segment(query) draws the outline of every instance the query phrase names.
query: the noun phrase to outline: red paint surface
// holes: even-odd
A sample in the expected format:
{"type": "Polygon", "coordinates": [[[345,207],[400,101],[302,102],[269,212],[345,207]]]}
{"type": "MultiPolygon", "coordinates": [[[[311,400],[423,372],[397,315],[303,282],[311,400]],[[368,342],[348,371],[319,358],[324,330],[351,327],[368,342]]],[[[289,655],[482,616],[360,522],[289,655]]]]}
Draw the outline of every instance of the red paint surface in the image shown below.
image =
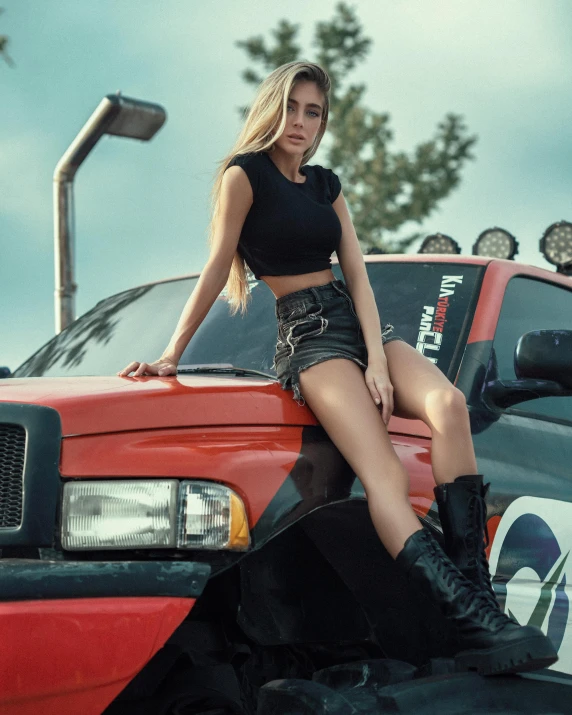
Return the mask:
{"type": "Polygon", "coordinates": [[[155,597],[98,598],[0,603],[0,631],[3,637],[0,652],[0,714],[7,715],[99,715],[160,648],[193,607],[194,599],[155,597]]]}
{"type": "Polygon", "coordinates": [[[95,477],[99,478],[145,476],[207,479],[222,483],[236,491],[245,503],[250,527],[254,527],[262,513],[288,476],[299,456],[302,444],[302,430],[297,427],[254,427],[198,428],[182,430],[156,430],[64,439],[60,469],[63,477],[95,477]]]}
{"type": "Polygon", "coordinates": [[[431,444],[429,440],[399,435],[394,435],[392,440],[396,453],[410,476],[410,486],[409,493],[411,505],[418,516],[422,518],[426,516],[434,500],[434,494],[433,489],[435,485],[431,464],[431,444]]]}
{"type": "Polygon", "coordinates": [[[507,283],[513,276],[524,275],[557,283],[569,288],[572,282],[570,278],[545,269],[506,260],[497,259],[490,262],[486,270],[477,307],[468,340],[468,344],[493,339],[507,283]]]}
{"type": "Polygon", "coordinates": [[[487,522],[487,527],[489,538],[489,544],[485,551],[486,553],[487,559],[490,559],[490,555],[495,536],[499,525],[501,520],[501,516],[497,515],[490,518],[487,522]]]}
{"type": "Polygon", "coordinates": [[[61,416],[63,436],[164,428],[227,425],[289,424],[294,425],[314,424],[316,420],[309,409],[299,407],[290,394],[282,390],[277,380],[266,379],[181,375],[165,377],[154,376],[122,378],[118,376],[42,378],[13,378],[0,384],[0,401],[39,404],[55,408],[61,416]]]}
{"type": "MultiPolygon", "coordinates": [[[[154,376],[138,378],[102,377],[37,378],[16,378],[4,381],[0,388],[0,402],[12,402],[43,405],[56,409],[61,416],[63,437],[69,436],[189,427],[286,425],[301,426],[319,424],[308,406],[299,406],[292,398],[291,391],[283,391],[277,381],[262,379],[192,376],[180,375],[162,378],[154,376]]],[[[393,417],[389,427],[390,431],[427,436],[427,430],[422,422],[393,417]]]]}
{"type": "MultiPolygon", "coordinates": [[[[227,427],[223,428],[198,428],[183,430],[160,430],[68,438],[63,443],[60,471],[63,477],[98,478],[162,477],[206,479],[222,483],[236,491],[245,503],[250,527],[253,528],[290,473],[299,457],[302,446],[302,429],[297,427],[227,427]]],[[[422,501],[417,503],[421,511],[426,510],[426,500],[433,497],[426,489],[427,474],[432,481],[429,448],[426,439],[401,434],[391,435],[398,454],[410,473],[412,486],[412,498],[422,497],[422,501]]],[[[412,430],[421,424],[431,434],[422,422],[395,419],[392,423],[409,423],[412,430]]]]}

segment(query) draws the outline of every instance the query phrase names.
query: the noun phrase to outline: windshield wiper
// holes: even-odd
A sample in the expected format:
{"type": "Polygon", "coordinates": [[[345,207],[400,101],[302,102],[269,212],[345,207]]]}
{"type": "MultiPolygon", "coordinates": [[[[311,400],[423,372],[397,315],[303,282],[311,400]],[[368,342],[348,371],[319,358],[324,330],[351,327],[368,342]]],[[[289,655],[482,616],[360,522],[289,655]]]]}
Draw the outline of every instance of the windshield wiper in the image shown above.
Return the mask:
{"type": "Polygon", "coordinates": [[[275,375],[252,369],[236,367],[229,364],[206,364],[204,365],[191,365],[178,367],[177,374],[184,374],[195,373],[204,374],[229,374],[239,376],[254,376],[268,378],[273,380],[277,379],[275,375]]]}

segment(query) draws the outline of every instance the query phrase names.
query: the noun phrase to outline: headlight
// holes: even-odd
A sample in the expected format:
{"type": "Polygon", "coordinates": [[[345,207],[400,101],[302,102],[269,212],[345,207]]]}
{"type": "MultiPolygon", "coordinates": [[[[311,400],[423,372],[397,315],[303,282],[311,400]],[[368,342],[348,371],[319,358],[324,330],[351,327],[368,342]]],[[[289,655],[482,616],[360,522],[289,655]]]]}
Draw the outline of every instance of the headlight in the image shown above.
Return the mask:
{"type": "Polygon", "coordinates": [[[248,523],[243,502],[237,494],[227,487],[205,481],[151,480],[96,480],[71,482],[64,484],[61,535],[63,549],[69,550],[156,548],[227,549],[246,550],[250,544],[248,523]]]}
{"type": "Polygon", "coordinates": [[[249,544],[249,529],[243,503],[236,493],[226,487],[214,483],[185,481],[180,485],[179,514],[180,518],[178,536],[178,547],[213,549],[246,549],[249,544]]]}

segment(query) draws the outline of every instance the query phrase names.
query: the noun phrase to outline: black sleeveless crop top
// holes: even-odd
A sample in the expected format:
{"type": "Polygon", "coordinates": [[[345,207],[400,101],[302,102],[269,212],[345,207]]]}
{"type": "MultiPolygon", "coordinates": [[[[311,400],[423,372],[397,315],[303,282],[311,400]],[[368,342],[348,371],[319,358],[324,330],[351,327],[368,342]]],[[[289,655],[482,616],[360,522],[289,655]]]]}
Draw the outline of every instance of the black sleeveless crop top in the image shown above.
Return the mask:
{"type": "Polygon", "coordinates": [[[303,165],[300,170],[307,177],[304,183],[291,182],[278,168],[267,152],[262,151],[248,154],[236,155],[227,166],[239,165],[246,173],[253,191],[253,203],[245,219],[238,244],[237,250],[257,279],[265,275],[293,275],[323,270],[331,267],[331,254],[338,249],[341,238],[341,223],[332,205],[341,190],[341,182],[334,172],[319,165],[303,165]]]}

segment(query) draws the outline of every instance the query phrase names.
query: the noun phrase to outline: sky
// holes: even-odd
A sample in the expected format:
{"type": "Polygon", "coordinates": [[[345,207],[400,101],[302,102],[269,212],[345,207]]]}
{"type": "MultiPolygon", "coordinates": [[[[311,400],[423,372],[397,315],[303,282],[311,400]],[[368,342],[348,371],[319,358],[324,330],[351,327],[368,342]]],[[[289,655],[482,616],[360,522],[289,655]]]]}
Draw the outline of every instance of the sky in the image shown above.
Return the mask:
{"type": "MultiPolygon", "coordinates": [[[[167,109],[168,121],[149,143],[104,136],[80,168],[75,179],[75,224],[76,316],[83,314],[104,297],[143,283],[200,271],[208,258],[207,235],[210,193],[217,163],[231,150],[241,128],[238,108],[251,103],[255,90],[240,77],[251,61],[235,42],[259,35],[272,45],[272,32],[283,18],[299,25],[300,59],[317,60],[313,48],[315,23],[334,17],[336,3],[329,0],[210,0],[0,0],[0,35],[8,35],[13,68],[0,59],[0,364],[14,369],[55,334],[52,178],[57,162],[105,95],[115,93],[157,103],[167,109]]],[[[572,4],[571,0],[360,0],[351,4],[373,46],[365,59],[344,81],[366,83],[364,101],[373,111],[390,113],[394,139],[390,149],[409,152],[433,135],[438,123],[449,111],[462,115],[470,133],[478,135],[474,161],[466,163],[460,184],[423,223],[403,226],[403,236],[420,229],[425,235],[439,231],[455,238],[467,255],[482,229],[500,225],[513,233],[521,245],[517,260],[554,270],[538,251],[538,241],[547,226],[563,218],[572,221],[572,4]]],[[[321,147],[310,162],[328,165],[321,147]]]]}

